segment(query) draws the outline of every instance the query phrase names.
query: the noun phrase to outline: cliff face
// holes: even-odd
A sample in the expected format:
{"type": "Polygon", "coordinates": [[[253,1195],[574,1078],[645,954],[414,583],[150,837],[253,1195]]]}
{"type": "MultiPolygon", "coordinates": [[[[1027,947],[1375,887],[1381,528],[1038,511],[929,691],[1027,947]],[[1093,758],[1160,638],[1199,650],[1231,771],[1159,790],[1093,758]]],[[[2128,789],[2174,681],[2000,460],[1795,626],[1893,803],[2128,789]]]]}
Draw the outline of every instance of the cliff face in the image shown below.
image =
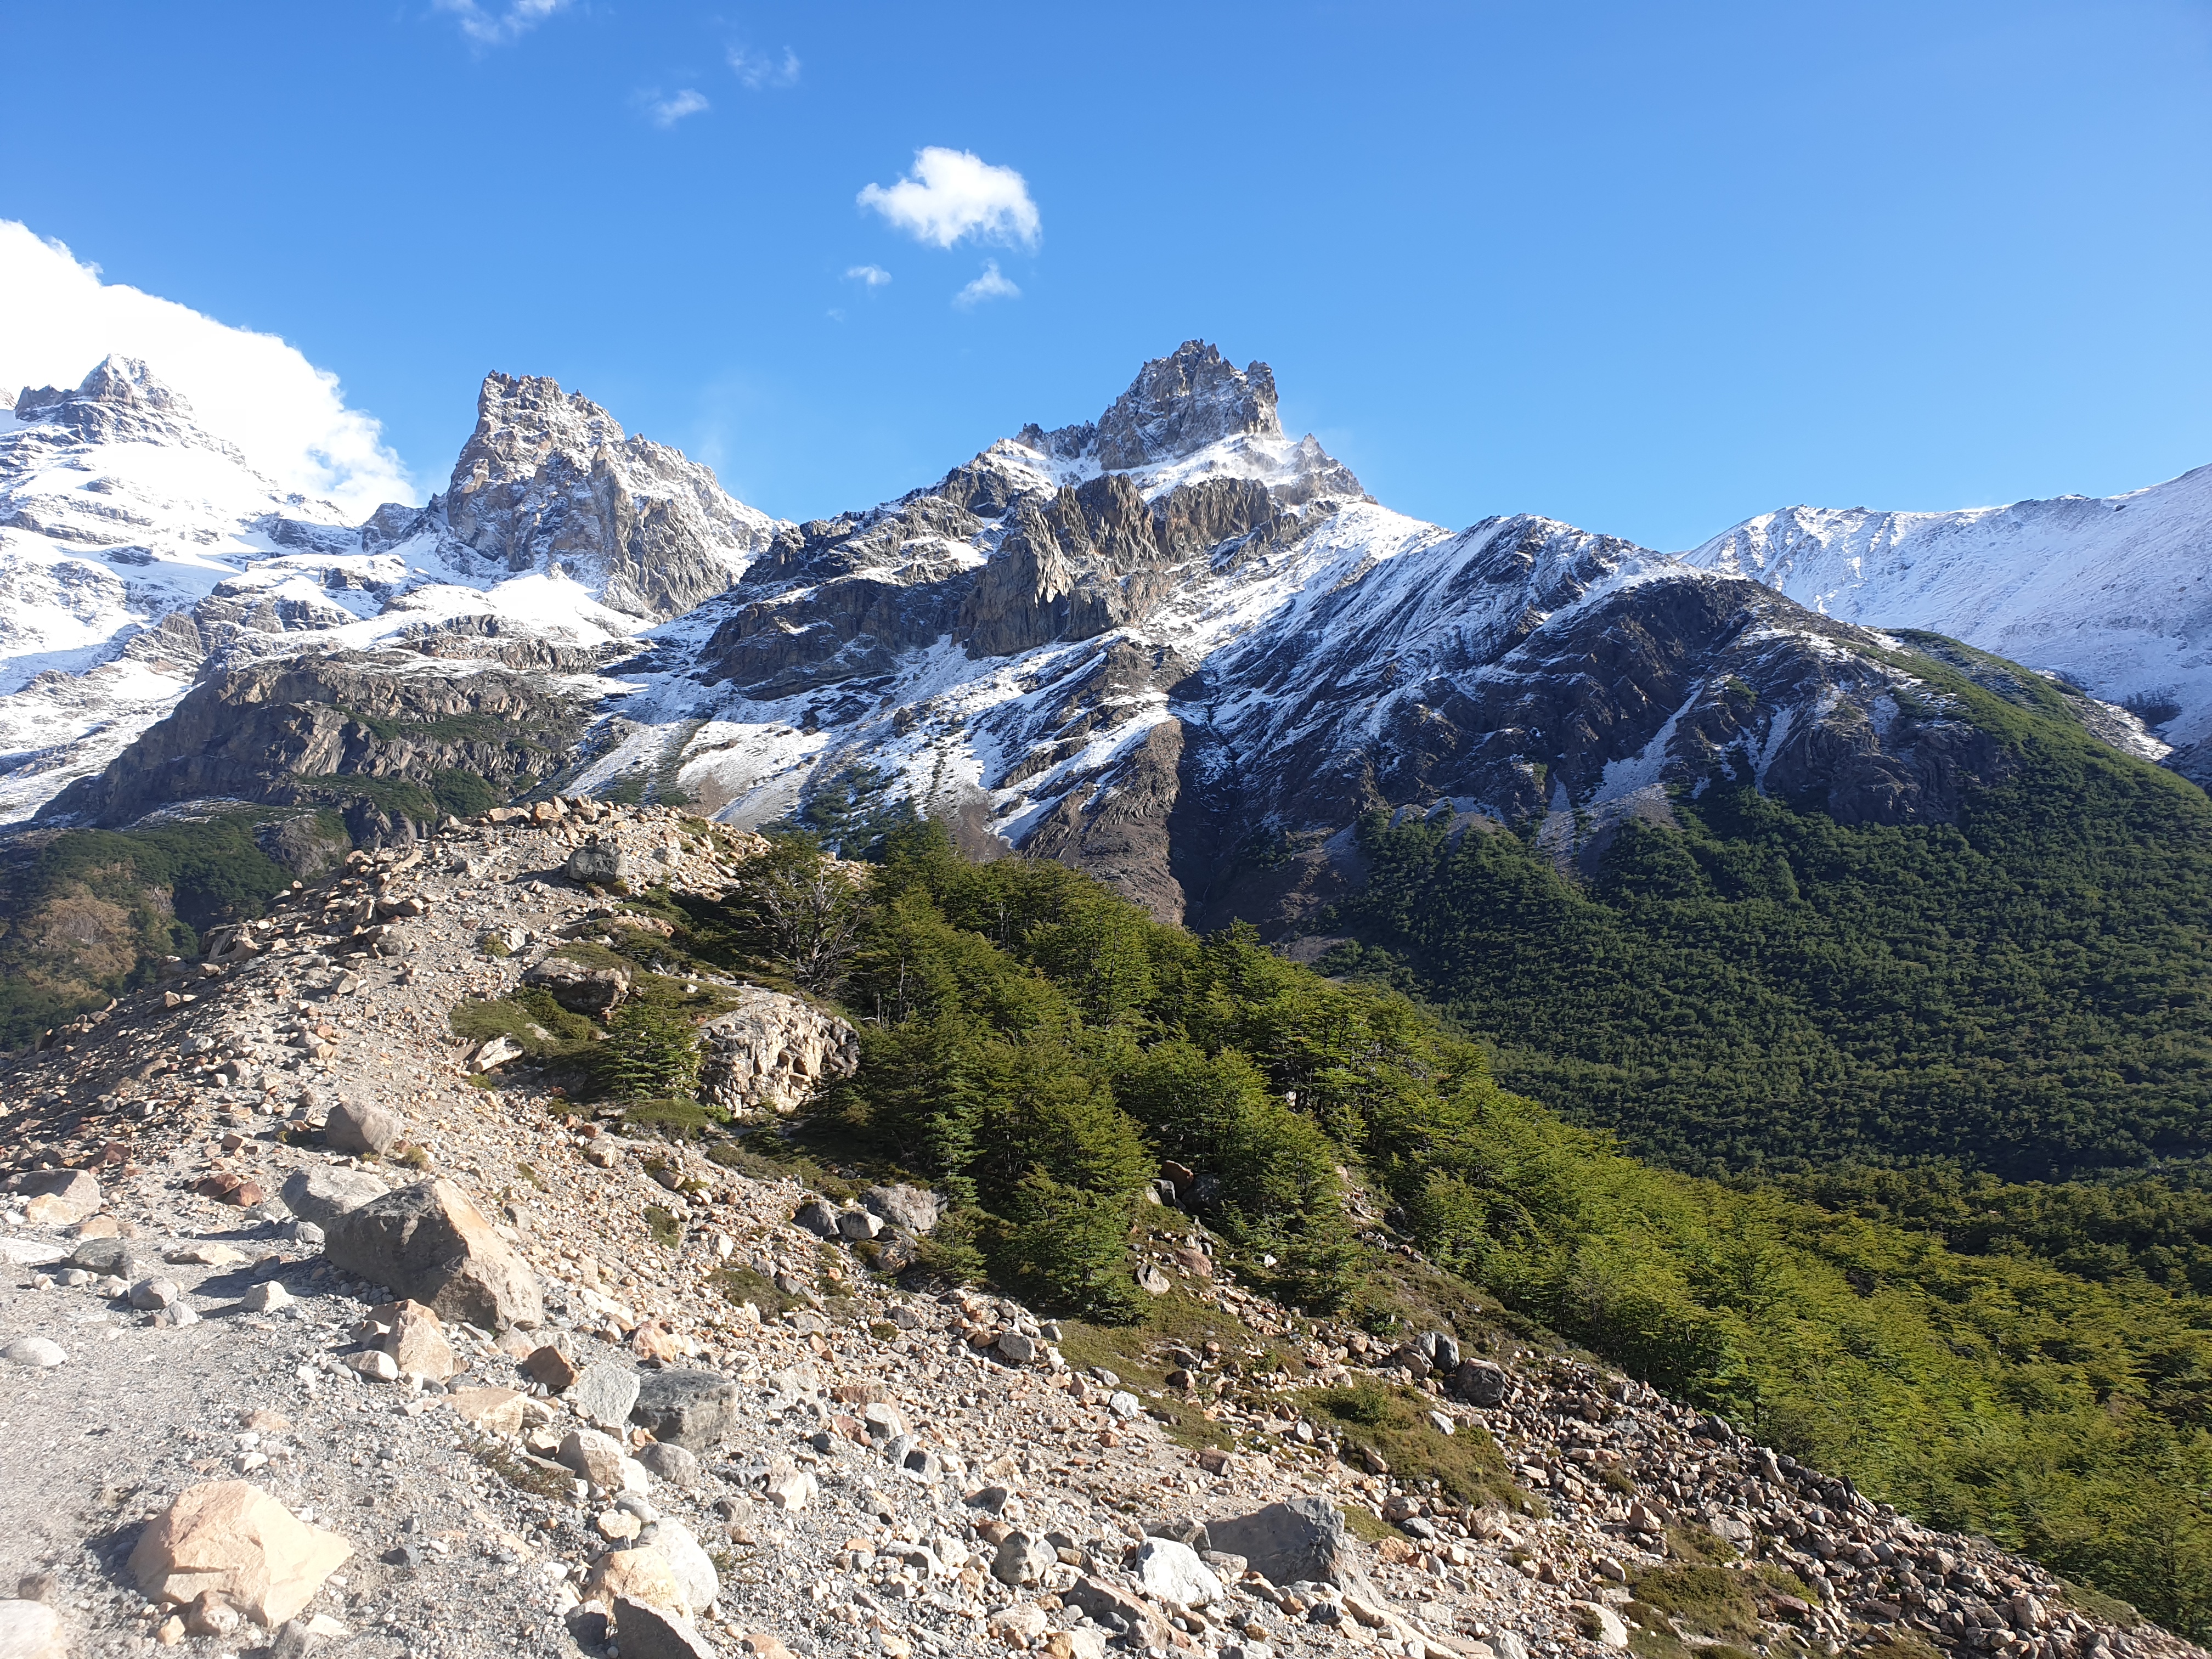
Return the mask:
{"type": "Polygon", "coordinates": [[[574,702],[532,677],[478,667],[458,672],[410,652],[312,655],[263,662],[220,674],[198,685],[100,777],[75,784],[54,802],[51,816],[69,822],[119,827],[171,803],[210,799],[290,803],[313,799],[316,784],[351,778],[430,784],[449,770],[475,774],[502,793],[525,777],[547,777],[565,764],[583,726],[574,702]]]}

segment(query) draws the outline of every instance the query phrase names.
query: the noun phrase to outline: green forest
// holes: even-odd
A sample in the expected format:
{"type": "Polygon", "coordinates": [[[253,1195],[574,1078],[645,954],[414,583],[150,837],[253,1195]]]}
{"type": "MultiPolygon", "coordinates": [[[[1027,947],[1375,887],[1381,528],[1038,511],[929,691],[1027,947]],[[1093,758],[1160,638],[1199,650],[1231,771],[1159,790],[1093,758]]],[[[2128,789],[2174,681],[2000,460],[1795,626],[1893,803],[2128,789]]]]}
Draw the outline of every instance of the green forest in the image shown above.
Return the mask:
{"type": "Polygon", "coordinates": [[[864,881],[823,881],[824,859],[805,837],[781,837],[728,901],[645,899],[684,924],[673,944],[641,933],[640,951],[684,951],[839,1005],[862,1032],[861,1068],[817,1103],[798,1133],[815,1155],[949,1188],[959,1204],[930,1243],[931,1267],[991,1279],[1053,1308],[1107,1322],[1140,1315],[1128,1254],[1146,1185],[1170,1158],[1220,1182],[1204,1218],[1245,1277],[1304,1308],[1400,1330],[1376,1250],[1404,1239],[1468,1288],[1463,1324],[1498,1304],[1936,1525],[1985,1534],[2197,1634],[2212,1628],[2212,1309],[2200,1292],[2206,1211],[2172,1191],[2096,1206],[2085,1188],[2044,1188],[1956,1173],[1926,1198],[1916,1176],[1717,1181],[1633,1159],[1607,1129],[1576,1125],[1498,1081],[1489,1048],[1385,985],[1343,982],[1282,959],[1242,927],[1206,939],[1156,923],[1087,877],[1046,861],[966,862],[933,824],[893,829],[864,881]],[[1382,1231],[1356,1232],[1342,1201],[1347,1180],[1384,1216],[1382,1231]]]}
{"type": "Polygon", "coordinates": [[[1492,1048],[1498,1079],[1583,1123],[1611,1128],[1635,1152],[1695,1173],[1815,1171],[1841,1164],[1954,1164],[2016,1180],[2049,1181],[2203,1159],[2212,1148],[2212,804],[2192,783],[2103,746],[2060,712],[2016,706],[1955,675],[1946,688],[2007,743],[2004,775],[1968,793],[1956,823],[1858,827],[1758,792],[1747,778],[1672,800],[1677,829],[1632,821],[1620,829],[1593,878],[1564,872],[1531,836],[1436,820],[1362,825],[1369,879],[1324,925],[1348,939],[1322,961],[1328,972],[1380,978],[1415,994],[1492,1048]]]}

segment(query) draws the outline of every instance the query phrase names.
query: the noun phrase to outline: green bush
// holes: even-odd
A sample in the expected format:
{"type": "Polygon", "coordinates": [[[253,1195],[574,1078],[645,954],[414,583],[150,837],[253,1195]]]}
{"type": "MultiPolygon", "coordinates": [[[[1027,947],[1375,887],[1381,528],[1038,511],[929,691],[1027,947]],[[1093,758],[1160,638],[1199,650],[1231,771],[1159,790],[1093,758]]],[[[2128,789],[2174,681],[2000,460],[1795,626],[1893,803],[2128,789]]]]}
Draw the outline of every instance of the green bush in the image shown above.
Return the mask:
{"type": "Polygon", "coordinates": [[[606,1095],[619,1101],[639,1103],[696,1096],[702,1066],[696,1023],[685,1013],[652,1001],[633,1000],[622,1006],[609,1023],[607,1040],[593,1052],[593,1071],[606,1095]]]}

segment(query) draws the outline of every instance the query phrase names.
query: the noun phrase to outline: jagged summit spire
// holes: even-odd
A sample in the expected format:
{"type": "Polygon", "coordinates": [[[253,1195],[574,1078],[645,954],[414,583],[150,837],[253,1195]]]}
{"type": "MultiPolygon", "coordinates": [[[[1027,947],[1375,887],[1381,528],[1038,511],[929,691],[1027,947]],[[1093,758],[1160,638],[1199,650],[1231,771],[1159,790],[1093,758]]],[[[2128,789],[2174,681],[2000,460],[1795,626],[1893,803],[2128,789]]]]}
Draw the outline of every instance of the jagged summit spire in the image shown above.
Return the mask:
{"type": "Polygon", "coordinates": [[[1275,384],[1269,365],[1256,360],[1240,371],[1208,342],[1189,339],[1167,356],[1146,362],[1128,387],[1095,422],[1083,422],[1048,432],[1033,423],[1018,434],[1018,442],[1060,459],[1090,456],[1105,471],[1128,471],[1184,459],[1216,442],[1241,435],[1278,440],[1283,435],[1277,416],[1275,384]]]}
{"type": "Polygon", "coordinates": [[[112,353],[91,368],[76,387],[25,387],[15,399],[14,414],[18,422],[64,427],[87,441],[143,441],[195,444],[237,456],[235,447],[198,429],[189,400],[159,378],[143,360],[112,353]]]}

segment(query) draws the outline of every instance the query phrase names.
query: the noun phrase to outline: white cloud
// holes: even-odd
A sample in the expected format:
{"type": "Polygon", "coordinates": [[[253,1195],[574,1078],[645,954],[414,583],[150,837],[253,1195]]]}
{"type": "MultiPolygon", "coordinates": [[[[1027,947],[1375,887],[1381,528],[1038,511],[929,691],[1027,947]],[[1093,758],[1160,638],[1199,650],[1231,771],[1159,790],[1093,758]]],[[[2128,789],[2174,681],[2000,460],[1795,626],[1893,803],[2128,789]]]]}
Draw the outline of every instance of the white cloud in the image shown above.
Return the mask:
{"type": "Polygon", "coordinates": [[[1019,288],[1002,275],[995,260],[987,261],[983,273],[958,290],[952,302],[963,309],[988,300],[1019,298],[1021,294],[1019,288]]]}
{"type": "Polygon", "coordinates": [[[800,59],[787,46],[780,59],[767,54],[755,54],[743,46],[732,46],[726,54],[729,65],[741,84],[750,90],[778,89],[791,87],[799,81],[801,67],[800,59]]]}
{"type": "Polygon", "coordinates": [[[569,0],[512,0],[503,13],[488,12],[478,0],[433,0],[437,9],[454,14],[465,35],[479,45],[497,46],[511,42],[566,6],[569,0]]]}
{"type": "Polygon", "coordinates": [[[202,428],[237,445],[255,467],[288,489],[336,501],[358,519],[383,501],[421,500],[400,459],[383,442],[374,418],[346,406],[336,375],[313,367],[297,349],[275,336],[229,327],[197,312],[125,285],[102,283],[98,267],[82,264],[58,241],[42,240],[21,223],[0,219],[0,386],[9,398],[25,386],[74,386],[104,357],[117,353],[144,360],[156,377],[185,395],[202,428]]]}
{"type": "Polygon", "coordinates": [[[949,247],[964,237],[1036,248],[1041,239],[1041,219],[1022,175],[1012,168],[988,165],[972,153],[932,146],[918,151],[912,173],[888,189],[872,183],[858,194],[859,204],[881,213],[893,226],[938,247],[949,247]]]}
{"type": "Polygon", "coordinates": [[[665,99],[654,94],[647,94],[645,100],[647,115],[655,125],[665,130],[672,127],[685,117],[708,110],[711,106],[708,99],[696,89],[684,88],[665,99]]]}
{"type": "Polygon", "coordinates": [[[892,280],[891,273],[872,263],[849,267],[844,274],[847,279],[859,281],[872,289],[889,284],[892,280]]]}

